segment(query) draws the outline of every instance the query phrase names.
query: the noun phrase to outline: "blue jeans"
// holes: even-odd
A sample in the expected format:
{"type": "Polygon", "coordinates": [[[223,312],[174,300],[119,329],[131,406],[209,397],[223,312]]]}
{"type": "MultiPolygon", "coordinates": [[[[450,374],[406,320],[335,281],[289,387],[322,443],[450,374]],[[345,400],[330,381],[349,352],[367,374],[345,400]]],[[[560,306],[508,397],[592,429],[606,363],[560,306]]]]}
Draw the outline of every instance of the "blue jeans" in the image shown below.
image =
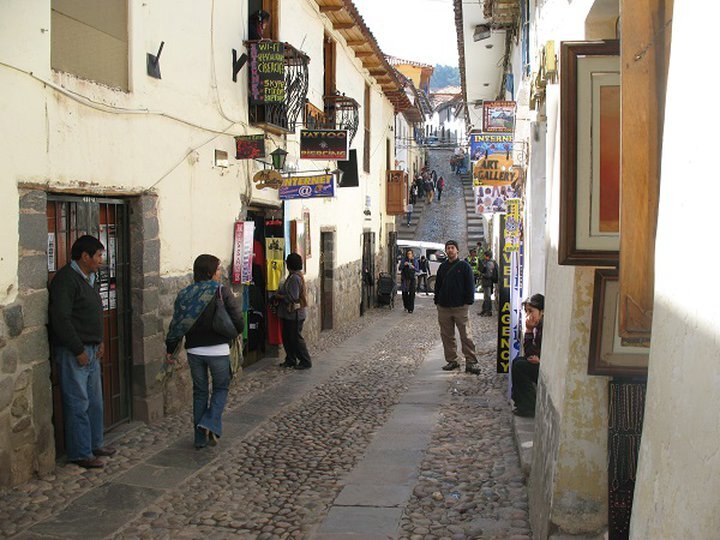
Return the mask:
{"type": "Polygon", "coordinates": [[[97,357],[98,345],[85,345],[85,351],[90,359],[87,365],[80,366],[75,355],[66,347],[57,345],[52,348],[59,375],[63,406],[64,423],[67,457],[69,461],[74,461],[93,458],[92,450],[103,446],[103,404],[100,361],[97,357]]]}
{"type": "Polygon", "coordinates": [[[203,356],[187,353],[193,387],[193,421],[195,433],[195,446],[205,446],[206,441],[203,429],[209,430],[219,437],[222,433],[222,414],[226,404],[231,376],[229,356],[203,356]],[[212,377],[212,395],[209,394],[209,383],[208,372],[212,377]]]}

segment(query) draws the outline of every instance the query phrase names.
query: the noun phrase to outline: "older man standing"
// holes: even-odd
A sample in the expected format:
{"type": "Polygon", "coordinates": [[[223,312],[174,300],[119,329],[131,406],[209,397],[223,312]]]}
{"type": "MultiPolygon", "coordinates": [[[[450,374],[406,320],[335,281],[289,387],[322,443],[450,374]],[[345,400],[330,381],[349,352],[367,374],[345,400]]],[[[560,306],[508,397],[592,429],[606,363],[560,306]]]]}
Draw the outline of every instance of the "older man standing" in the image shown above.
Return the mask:
{"type": "Polygon", "coordinates": [[[458,360],[455,332],[456,326],[460,334],[462,353],[465,357],[466,365],[465,371],[474,374],[480,374],[469,319],[469,306],[474,303],[474,283],[473,270],[467,262],[459,259],[458,243],[453,240],[447,240],[445,247],[448,258],[442,263],[437,272],[435,286],[435,296],[434,300],[438,310],[438,319],[446,364],[442,369],[448,371],[457,369],[461,366],[458,360]]]}
{"type": "Polygon", "coordinates": [[[103,356],[103,305],[98,290],[96,274],[103,260],[104,246],[96,237],[85,235],[77,239],[71,249],[71,262],[58,271],[50,285],[49,314],[54,357],[60,378],[67,456],[68,460],[84,468],[102,468],[104,463],[97,456],[112,456],[115,452],[115,448],[103,446],[103,404],[100,361],[103,356]]]}

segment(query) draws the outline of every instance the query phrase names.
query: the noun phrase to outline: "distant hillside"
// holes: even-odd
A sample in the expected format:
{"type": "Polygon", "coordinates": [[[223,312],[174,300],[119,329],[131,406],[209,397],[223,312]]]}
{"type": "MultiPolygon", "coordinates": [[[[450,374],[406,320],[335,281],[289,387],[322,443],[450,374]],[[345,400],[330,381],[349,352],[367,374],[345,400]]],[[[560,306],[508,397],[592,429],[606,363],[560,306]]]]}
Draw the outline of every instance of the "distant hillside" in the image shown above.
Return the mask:
{"type": "Polygon", "coordinates": [[[459,69],[455,67],[443,65],[436,65],[430,81],[430,91],[450,86],[460,86],[460,80],[459,69]]]}

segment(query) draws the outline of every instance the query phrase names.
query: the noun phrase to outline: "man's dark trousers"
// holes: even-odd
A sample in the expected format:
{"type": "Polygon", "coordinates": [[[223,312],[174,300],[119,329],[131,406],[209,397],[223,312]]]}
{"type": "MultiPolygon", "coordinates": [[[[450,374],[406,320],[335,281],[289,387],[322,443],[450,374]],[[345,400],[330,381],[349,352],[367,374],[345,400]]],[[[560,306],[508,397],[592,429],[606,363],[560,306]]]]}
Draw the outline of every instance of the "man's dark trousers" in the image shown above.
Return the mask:
{"type": "Polygon", "coordinates": [[[512,398],[518,410],[527,413],[534,413],[535,409],[536,393],[536,386],[539,374],[539,363],[531,363],[524,357],[517,357],[512,364],[512,398]]]}
{"type": "Polygon", "coordinates": [[[482,309],[481,313],[491,315],[492,313],[492,301],[491,297],[493,289],[493,285],[491,284],[489,285],[483,285],[483,300],[482,309]]]}

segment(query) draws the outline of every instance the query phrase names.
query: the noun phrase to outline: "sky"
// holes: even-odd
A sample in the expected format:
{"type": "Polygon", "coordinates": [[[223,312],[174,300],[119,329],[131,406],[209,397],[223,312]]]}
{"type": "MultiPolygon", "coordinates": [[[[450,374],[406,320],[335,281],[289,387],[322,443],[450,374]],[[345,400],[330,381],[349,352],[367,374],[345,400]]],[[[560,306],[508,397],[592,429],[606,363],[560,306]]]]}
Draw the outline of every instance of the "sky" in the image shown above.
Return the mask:
{"type": "Polygon", "coordinates": [[[434,65],[438,64],[454,66],[458,66],[458,52],[452,0],[352,0],[378,42],[383,53],[405,59],[434,65]]]}

